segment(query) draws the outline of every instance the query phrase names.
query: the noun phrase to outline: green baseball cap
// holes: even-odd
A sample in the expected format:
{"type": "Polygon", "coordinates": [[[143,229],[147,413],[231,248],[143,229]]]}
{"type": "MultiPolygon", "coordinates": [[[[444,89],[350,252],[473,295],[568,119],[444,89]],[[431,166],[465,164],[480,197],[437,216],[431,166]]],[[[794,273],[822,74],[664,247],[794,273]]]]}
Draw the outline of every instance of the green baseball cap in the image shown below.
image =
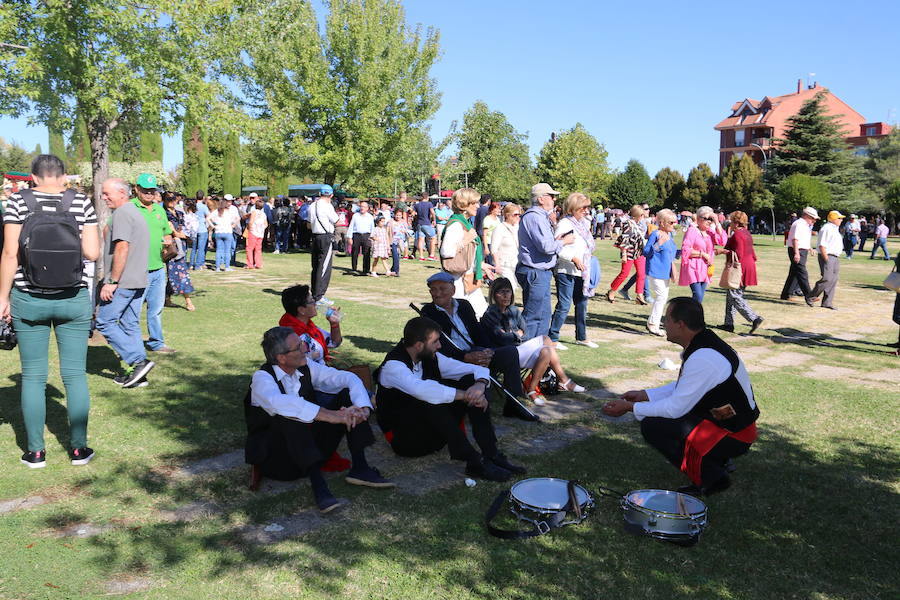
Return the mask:
{"type": "Polygon", "coordinates": [[[142,188],[150,190],[151,189],[155,190],[158,187],[157,182],[157,178],[155,175],[148,173],[141,173],[138,177],[136,181],[136,185],[142,188]]]}

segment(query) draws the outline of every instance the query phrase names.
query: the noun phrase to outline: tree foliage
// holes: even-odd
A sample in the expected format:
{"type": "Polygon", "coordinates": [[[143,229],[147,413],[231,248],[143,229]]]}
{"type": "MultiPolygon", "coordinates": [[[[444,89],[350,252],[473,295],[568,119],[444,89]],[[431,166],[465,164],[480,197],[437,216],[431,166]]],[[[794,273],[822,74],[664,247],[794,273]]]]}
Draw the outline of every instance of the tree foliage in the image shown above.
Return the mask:
{"type": "Polygon", "coordinates": [[[646,203],[652,206],[656,201],[656,187],[640,161],[633,159],[628,162],[625,170],[617,175],[610,184],[607,192],[610,204],[626,210],[633,205],[646,203]]]}
{"type": "Polygon", "coordinates": [[[752,213],[758,209],[758,205],[754,201],[756,197],[763,195],[764,189],[762,178],[762,171],[756,165],[747,153],[739,158],[734,155],[723,171],[719,183],[721,190],[720,194],[721,208],[727,212],[740,209],[752,213]]]}
{"type": "Polygon", "coordinates": [[[241,156],[241,147],[239,135],[236,133],[231,133],[225,137],[225,146],[223,155],[222,178],[222,183],[223,193],[235,195],[236,196],[241,194],[242,169],[241,156]]]}
{"type": "Polygon", "coordinates": [[[34,155],[14,142],[10,143],[0,138],[0,172],[8,172],[12,171],[30,173],[30,164],[34,157],[34,155]]]}
{"type": "Polygon", "coordinates": [[[888,186],[884,195],[885,204],[887,209],[895,215],[900,215],[900,179],[897,179],[888,186]]]}
{"type": "Polygon", "coordinates": [[[527,197],[532,183],[532,168],[525,135],[518,133],[501,112],[490,110],[486,103],[478,101],[464,114],[462,130],[459,137],[460,147],[460,158],[469,173],[469,187],[475,187],[482,193],[489,193],[497,199],[506,200],[521,200],[527,197]]]}
{"type": "Polygon", "coordinates": [[[439,95],[429,71],[438,57],[438,31],[408,26],[399,0],[329,0],[324,34],[320,34],[316,15],[309,0],[279,0],[261,4],[253,33],[265,43],[254,43],[246,48],[250,60],[245,75],[245,91],[259,120],[247,134],[257,146],[266,146],[270,167],[342,185],[362,182],[371,177],[394,176],[409,169],[407,149],[439,106],[439,95]]]}
{"type": "Polygon", "coordinates": [[[683,209],[694,210],[710,201],[711,191],[714,191],[715,179],[712,171],[709,165],[704,162],[691,169],[688,176],[682,196],[684,203],[683,209]]]}
{"type": "Polygon", "coordinates": [[[608,154],[604,146],[585,129],[581,123],[577,123],[572,129],[564,131],[544,144],[538,157],[535,173],[538,180],[549,183],[564,194],[581,191],[595,201],[606,202],[606,189],[613,178],[607,163],[608,154]]]}
{"type": "Polygon", "coordinates": [[[183,161],[179,181],[179,185],[186,195],[193,196],[199,191],[207,193],[210,187],[209,166],[209,145],[208,132],[194,117],[189,109],[185,117],[182,133],[183,149],[183,161]]]}
{"type": "Polygon", "coordinates": [[[788,119],[785,138],[774,140],[775,147],[774,156],[767,162],[766,182],[774,186],[791,174],[803,174],[818,178],[829,185],[832,197],[839,201],[847,198],[852,188],[863,181],[862,160],[851,152],[845,139],[850,132],[845,131],[838,119],[840,115],[831,115],[826,113],[824,102],[826,94],[824,90],[804,103],[799,112],[788,119]]]}
{"type": "Polygon", "coordinates": [[[871,175],[874,184],[884,195],[893,182],[900,180],[900,128],[895,127],[886,137],[871,143],[868,156],[865,162],[866,167],[871,175]]]}
{"type": "Polygon", "coordinates": [[[829,186],[818,178],[803,174],[793,174],[782,180],[776,188],[775,197],[775,210],[782,214],[787,214],[793,212],[799,214],[805,207],[810,206],[820,211],[830,210],[832,199],[829,186]]]}
{"type": "Polygon", "coordinates": [[[656,187],[656,201],[655,205],[667,208],[675,209],[680,207],[685,186],[685,179],[681,173],[668,167],[664,167],[657,172],[653,179],[654,186],[656,187]]]}

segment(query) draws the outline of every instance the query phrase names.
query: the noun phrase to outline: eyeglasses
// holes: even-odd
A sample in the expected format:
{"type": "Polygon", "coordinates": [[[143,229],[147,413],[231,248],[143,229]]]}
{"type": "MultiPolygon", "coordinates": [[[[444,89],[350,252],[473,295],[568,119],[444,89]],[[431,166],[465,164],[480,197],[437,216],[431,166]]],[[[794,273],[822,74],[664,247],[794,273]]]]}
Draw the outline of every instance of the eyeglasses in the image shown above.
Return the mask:
{"type": "Polygon", "coordinates": [[[500,289],[495,292],[496,295],[510,295],[512,294],[512,290],[510,289],[500,289]]]}
{"type": "Polygon", "coordinates": [[[303,345],[300,345],[292,349],[286,351],[284,354],[290,354],[299,351],[303,350],[303,345]]]}
{"type": "Polygon", "coordinates": [[[702,217],[702,219],[710,222],[714,222],[716,219],[713,217],[702,217]]]}

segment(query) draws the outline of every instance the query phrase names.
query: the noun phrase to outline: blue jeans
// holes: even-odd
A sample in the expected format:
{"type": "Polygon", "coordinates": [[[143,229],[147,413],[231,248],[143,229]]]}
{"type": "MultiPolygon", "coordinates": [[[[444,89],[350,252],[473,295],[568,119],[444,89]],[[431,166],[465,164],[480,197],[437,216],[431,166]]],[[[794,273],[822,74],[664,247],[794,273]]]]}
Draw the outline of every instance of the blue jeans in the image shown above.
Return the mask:
{"type": "Polygon", "coordinates": [[[203,231],[198,232],[196,236],[193,239],[193,246],[191,255],[189,265],[197,269],[203,268],[205,264],[208,240],[208,231],[204,229],[203,231]]]}
{"type": "Polygon", "coordinates": [[[276,227],[276,249],[281,253],[286,253],[289,248],[290,236],[291,230],[289,226],[285,227],[276,227]]]}
{"type": "Polygon", "coordinates": [[[106,339],[109,344],[125,363],[132,365],[146,359],[146,353],[142,341],[140,323],[140,314],[145,291],[143,288],[135,289],[117,288],[112,299],[108,302],[101,301],[96,315],[96,326],[106,339]]]}
{"type": "Polygon", "coordinates": [[[214,235],[216,250],[216,269],[222,268],[223,269],[229,266],[229,261],[231,253],[230,246],[233,241],[233,237],[231,233],[215,233],[214,235]]]}
{"type": "Polygon", "coordinates": [[[400,255],[399,246],[396,242],[391,244],[392,266],[391,271],[397,275],[399,275],[400,265],[400,255]]]}
{"type": "Polygon", "coordinates": [[[547,269],[538,269],[520,264],[516,268],[516,278],[522,289],[523,303],[523,315],[526,326],[524,339],[529,339],[541,335],[548,335],[550,326],[551,303],[550,298],[550,289],[551,271],[547,269]]]}
{"type": "Polygon", "coordinates": [[[848,258],[852,258],[855,248],[859,242],[858,236],[854,235],[850,235],[845,238],[845,253],[848,258]]]}
{"type": "Polygon", "coordinates": [[[575,317],[576,341],[586,341],[586,320],[588,299],[583,292],[583,278],[577,276],[560,273],[556,273],[557,304],[553,314],[549,334],[551,340],[558,341],[560,330],[565,321],[574,298],[575,306],[575,317]]]}
{"type": "Polygon", "coordinates": [[[874,259],[877,252],[878,248],[881,248],[884,254],[884,260],[889,260],[890,258],[886,245],[887,239],[882,237],[878,237],[875,241],[874,246],[871,252],[870,258],[874,259]]]}
{"type": "Polygon", "coordinates": [[[162,329],[161,316],[164,304],[167,279],[167,268],[162,268],[148,272],[148,286],[145,291],[144,300],[147,305],[147,313],[148,345],[153,351],[165,346],[162,329]]]}
{"type": "Polygon", "coordinates": [[[704,297],[708,284],[708,282],[696,282],[690,284],[693,299],[702,304],[704,297]]]}

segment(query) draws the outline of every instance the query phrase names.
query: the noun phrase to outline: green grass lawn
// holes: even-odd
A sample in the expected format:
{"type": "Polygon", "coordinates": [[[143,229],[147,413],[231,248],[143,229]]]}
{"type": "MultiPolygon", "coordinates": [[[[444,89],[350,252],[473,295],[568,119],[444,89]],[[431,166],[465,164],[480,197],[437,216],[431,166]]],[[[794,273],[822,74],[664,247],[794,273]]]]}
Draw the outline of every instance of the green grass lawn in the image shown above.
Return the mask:
{"type": "MultiPolygon", "coordinates": [[[[97,457],[88,467],[69,466],[64,393],[52,350],[47,413],[48,468],[32,471],[17,462],[26,442],[18,402],[19,365],[17,351],[0,355],[0,599],[91,598],[123,593],[138,598],[445,598],[459,599],[703,598],[894,599],[900,597],[896,552],[900,531],[898,404],[900,397],[900,361],[883,345],[898,338],[890,316],[895,295],[879,286],[891,265],[860,254],[842,262],[836,312],[778,300],[788,263],[781,238],[756,237],[761,285],[747,296],[766,322],[756,337],[723,334],[745,358],[761,409],[760,438],[749,455],[738,460],[733,489],[709,499],[710,525],[697,546],[687,549],[624,533],[616,502],[596,495],[597,508],[585,523],[527,541],[503,541],[488,536],[482,524],[484,511],[504,485],[482,482],[470,490],[461,479],[423,494],[362,489],[331,478],[332,491],[351,502],[341,514],[316,521],[314,530],[271,543],[253,543],[245,534],[313,509],[307,484],[263,494],[247,492],[245,466],[185,477],[178,468],[241,448],[244,433],[241,403],[251,373],[262,360],[259,339],[281,317],[280,289],[309,279],[309,254],[266,255],[264,271],[195,274],[197,312],[166,308],[163,319],[167,342],[178,354],[158,357],[149,388],[122,390],[110,380],[119,364],[109,347],[99,342],[89,348],[89,384],[93,395],[89,439],[97,457]],[[31,506],[4,511],[3,502],[30,498],[31,506]],[[185,505],[203,508],[185,519],[171,516],[185,505]]],[[[599,419],[599,402],[573,396],[557,401],[583,408],[539,424],[514,422],[495,414],[505,448],[535,476],[575,478],[591,489],[668,488],[685,484],[683,477],[643,443],[636,425],[599,419]],[[559,440],[574,427],[590,434],[569,445],[523,450],[515,439],[559,440]]],[[[629,386],[656,386],[676,376],[655,366],[662,356],[678,359],[678,349],[642,333],[649,307],[600,299],[590,301],[588,337],[601,345],[597,351],[575,346],[561,355],[570,374],[599,396],[629,386]]],[[[350,259],[338,257],[329,294],[346,312],[338,362],[379,364],[412,313],[405,305],[429,299],[423,282],[437,264],[403,260],[400,279],[344,277],[350,259]]],[[[384,474],[414,482],[448,460],[445,452],[429,460],[393,460],[378,445],[384,474]]],[[[616,251],[607,240],[598,243],[604,292],[617,271],[616,251]]],[[[705,301],[708,324],[722,323],[724,293],[713,285],[705,301]]],[[[563,330],[563,342],[573,338],[571,323],[563,330]]],[[[672,295],[690,295],[687,288],[672,287],[672,295]]]]}

